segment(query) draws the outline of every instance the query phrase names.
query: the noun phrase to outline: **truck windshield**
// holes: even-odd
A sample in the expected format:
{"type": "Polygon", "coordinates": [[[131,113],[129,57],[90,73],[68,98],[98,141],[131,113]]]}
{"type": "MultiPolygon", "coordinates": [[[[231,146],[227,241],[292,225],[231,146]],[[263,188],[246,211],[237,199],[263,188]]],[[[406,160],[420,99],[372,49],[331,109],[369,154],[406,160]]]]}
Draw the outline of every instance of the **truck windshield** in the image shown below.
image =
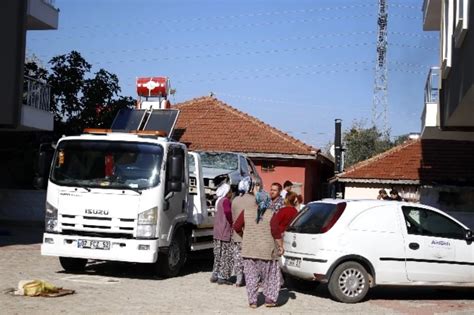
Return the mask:
{"type": "Polygon", "coordinates": [[[238,157],[236,154],[230,153],[203,152],[201,151],[200,155],[203,167],[210,168],[215,168],[229,170],[238,170],[238,157]]]}
{"type": "Polygon", "coordinates": [[[51,172],[51,181],[59,185],[124,189],[145,189],[159,185],[161,164],[163,156],[163,148],[159,145],[143,143],[111,141],[71,140],[60,142],[56,150],[51,172]]]}

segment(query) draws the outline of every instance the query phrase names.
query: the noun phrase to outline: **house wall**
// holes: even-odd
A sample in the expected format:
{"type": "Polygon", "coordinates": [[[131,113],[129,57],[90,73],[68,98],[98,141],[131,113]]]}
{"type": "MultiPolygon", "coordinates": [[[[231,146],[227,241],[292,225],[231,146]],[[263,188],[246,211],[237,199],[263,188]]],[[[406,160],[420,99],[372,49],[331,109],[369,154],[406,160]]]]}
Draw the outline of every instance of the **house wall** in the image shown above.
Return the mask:
{"type": "Polygon", "coordinates": [[[465,128],[470,131],[474,131],[474,58],[471,57],[474,55],[474,34],[471,29],[474,21],[474,5],[469,5],[469,28],[460,47],[456,48],[454,44],[455,40],[453,38],[452,53],[452,64],[446,79],[442,80],[442,87],[440,91],[440,103],[441,125],[442,129],[457,128],[465,128]]]}
{"type": "Polygon", "coordinates": [[[0,78],[0,95],[2,95],[2,115],[0,115],[0,128],[16,128],[20,121],[20,114],[22,98],[23,84],[23,72],[25,55],[26,37],[26,1],[10,0],[2,0],[0,15],[0,34],[3,42],[8,44],[2,45],[2,58],[0,58],[0,68],[2,72],[0,78]]]}
{"type": "Polygon", "coordinates": [[[401,197],[409,201],[418,202],[420,198],[420,194],[418,186],[410,185],[392,185],[382,184],[360,183],[345,183],[345,190],[344,197],[347,199],[376,199],[378,195],[378,191],[381,189],[385,189],[389,194],[391,189],[396,189],[401,197]]]}
{"type": "Polygon", "coordinates": [[[445,211],[465,224],[472,229],[474,228],[474,187],[444,186],[439,185],[437,186],[424,186],[420,188],[420,203],[432,206],[445,211]]]}
{"type": "Polygon", "coordinates": [[[252,161],[255,165],[259,174],[263,181],[263,187],[266,191],[270,191],[271,184],[275,182],[280,183],[283,187],[283,184],[287,179],[293,183],[294,191],[303,195],[303,199],[305,202],[310,200],[311,196],[312,182],[306,179],[306,170],[308,161],[304,160],[282,160],[260,159],[252,158],[252,161]]]}

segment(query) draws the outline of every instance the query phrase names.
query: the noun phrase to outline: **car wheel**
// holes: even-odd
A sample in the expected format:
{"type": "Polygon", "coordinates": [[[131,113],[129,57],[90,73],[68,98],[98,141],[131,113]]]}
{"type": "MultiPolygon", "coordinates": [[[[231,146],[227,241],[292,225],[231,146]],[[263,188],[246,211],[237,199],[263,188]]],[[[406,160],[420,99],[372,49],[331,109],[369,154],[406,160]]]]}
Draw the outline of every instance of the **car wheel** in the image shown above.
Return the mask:
{"type": "Polygon", "coordinates": [[[168,248],[167,252],[159,252],[158,256],[157,265],[157,274],[165,278],[174,277],[178,275],[181,269],[185,262],[186,258],[186,254],[185,237],[183,229],[179,229],[176,233],[168,248]]]}
{"type": "Polygon", "coordinates": [[[356,262],[344,262],[335,269],[330,278],[328,288],[331,297],[340,302],[347,303],[356,303],[361,301],[366,295],[369,289],[369,277],[367,272],[363,266],[356,262]]]}
{"type": "Polygon", "coordinates": [[[70,272],[79,272],[84,271],[86,265],[88,260],[86,259],[77,258],[63,257],[59,257],[59,260],[61,265],[65,271],[70,272]]]}

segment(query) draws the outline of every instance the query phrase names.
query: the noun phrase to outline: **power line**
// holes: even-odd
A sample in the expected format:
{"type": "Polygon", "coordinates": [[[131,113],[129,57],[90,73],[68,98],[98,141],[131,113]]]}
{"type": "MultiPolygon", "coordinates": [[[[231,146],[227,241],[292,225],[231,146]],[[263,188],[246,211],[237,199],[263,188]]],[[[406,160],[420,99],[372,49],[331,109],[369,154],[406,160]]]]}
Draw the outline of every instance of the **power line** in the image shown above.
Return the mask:
{"type": "Polygon", "coordinates": [[[198,55],[177,56],[167,57],[139,58],[116,60],[109,60],[102,63],[104,64],[122,63],[131,62],[148,62],[152,61],[175,60],[204,59],[209,58],[227,57],[234,56],[264,55],[269,54],[302,52],[318,50],[323,49],[344,48],[357,47],[365,47],[373,45],[373,43],[363,42],[365,43],[341,44],[330,45],[320,46],[306,47],[296,48],[274,49],[261,50],[255,51],[248,51],[238,52],[238,51],[218,53],[198,55]]]}
{"type": "Polygon", "coordinates": [[[119,26],[132,26],[164,24],[165,25],[174,23],[205,22],[209,22],[209,20],[222,20],[226,21],[234,19],[245,18],[277,16],[292,14],[301,14],[334,11],[349,10],[361,8],[365,8],[376,7],[372,4],[359,4],[355,5],[347,5],[330,7],[316,8],[292,10],[274,11],[251,13],[246,13],[234,15],[226,15],[198,17],[187,19],[166,19],[165,21],[159,20],[146,21],[141,18],[143,17],[136,17],[129,19],[135,21],[132,23],[115,23],[103,25],[103,24],[88,25],[77,27],[70,27],[71,30],[76,29],[101,28],[119,26]]]}
{"type": "MultiPolygon", "coordinates": [[[[144,48],[135,48],[114,50],[114,53],[150,52],[169,50],[197,49],[202,48],[213,48],[221,46],[225,47],[230,46],[237,46],[250,45],[285,42],[303,40],[309,40],[323,38],[341,37],[363,35],[371,35],[375,33],[375,31],[361,31],[359,32],[335,33],[317,35],[303,36],[298,36],[268,39],[236,41],[208,43],[202,43],[187,45],[181,45],[144,48]]],[[[111,53],[110,49],[106,50],[94,50],[89,52],[89,54],[109,54],[111,53]]]]}
{"type": "MultiPolygon", "coordinates": [[[[163,31],[167,33],[189,32],[204,31],[213,31],[226,30],[238,28],[252,28],[266,26],[273,26],[275,25],[280,26],[284,24],[309,23],[321,21],[347,21],[348,19],[369,18],[375,16],[372,14],[363,14],[359,15],[354,15],[334,17],[324,17],[313,19],[285,20],[280,20],[243,24],[235,24],[217,25],[197,27],[185,28],[182,29],[176,28],[171,29],[163,28],[163,31]]],[[[67,38],[71,39],[86,38],[88,39],[96,37],[114,37],[112,38],[127,36],[137,37],[137,32],[111,33],[107,34],[94,32],[88,32],[87,34],[79,35],[71,35],[51,37],[46,37],[42,39],[38,38],[32,38],[31,41],[44,40],[49,40],[54,39],[59,40],[67,38]]]]}

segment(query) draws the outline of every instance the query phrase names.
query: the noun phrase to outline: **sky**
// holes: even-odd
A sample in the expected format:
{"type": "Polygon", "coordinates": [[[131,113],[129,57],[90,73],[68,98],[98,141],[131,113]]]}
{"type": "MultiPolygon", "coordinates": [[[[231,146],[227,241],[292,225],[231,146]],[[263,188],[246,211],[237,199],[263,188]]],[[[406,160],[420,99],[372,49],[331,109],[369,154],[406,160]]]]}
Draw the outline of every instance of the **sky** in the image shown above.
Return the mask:
{"type": "MultiPolygon", "coordinates": [[[[181,0],[55,0],[55,6],[60,9],[58,30],[29,31],[27,35],[27,54],[36,56],[46,66],[51,57],[77,50],[93,66],[92,73],[102,68],[118,76],[123,95],[135,97],[135,79],[141,76],[167,76],[177,93],[169,99],[174,104],[213,93],[218,99],[267,123],[313,146],[323,148],[334,139],[334,119],[342,119],[343,130],[349,128],[354,121],[364,121],[369,128],[371,122],[375,72],[378,0],[372,0],[181,0]]],[[[388,6],[388,120],[392,137],[420,131],[425,81],[430,67],[439,64],[438,32],[422,32],[422,0],[387,0],[388,6]]]]}

